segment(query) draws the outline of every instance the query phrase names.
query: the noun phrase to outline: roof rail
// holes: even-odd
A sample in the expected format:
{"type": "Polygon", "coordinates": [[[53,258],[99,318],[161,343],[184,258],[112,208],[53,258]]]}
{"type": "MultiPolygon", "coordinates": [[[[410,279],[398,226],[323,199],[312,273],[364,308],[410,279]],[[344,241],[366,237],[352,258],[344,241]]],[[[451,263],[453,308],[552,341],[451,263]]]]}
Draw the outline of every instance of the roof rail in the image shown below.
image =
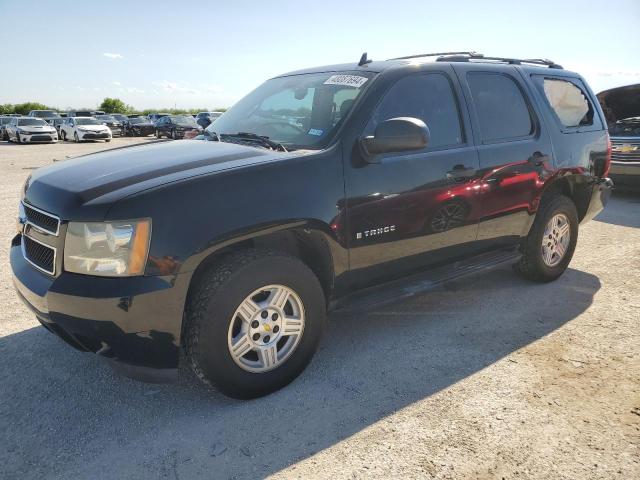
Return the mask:
{"type": "Polygon", "coordinates": [[[500,57],[491,57],[480,54],[469,55],[467,54],[443,54],[436,59],[436,61],[445,62],[459,62],[480,61],[495,62],[511,64],[515,65],[528,64],[532,65],[545,66],[549,68],[559,69],[563,69],[562,66],[548,59],[520,59],[500,57]]]}
{"type": "Polygon", "coordinates": [[[452,52],[430,53],[406,56],[389,59],[387,60],[404,60],[425,57],[437,56],[458,55],[465,55],[469,56],[464,58],[480,56],[478,57],[482,57],[482,55],[475,52],[469,52],[466,51],[462,52],[452,52]]]}

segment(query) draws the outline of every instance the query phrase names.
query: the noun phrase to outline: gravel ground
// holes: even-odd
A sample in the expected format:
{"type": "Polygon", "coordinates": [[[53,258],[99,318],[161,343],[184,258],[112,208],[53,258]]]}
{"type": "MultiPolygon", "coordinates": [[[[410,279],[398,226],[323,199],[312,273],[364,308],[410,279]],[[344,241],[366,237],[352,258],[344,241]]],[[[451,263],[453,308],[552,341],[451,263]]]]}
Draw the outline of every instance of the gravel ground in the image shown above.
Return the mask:
{"type": "Polygon", "coordinates": [[[640,193],[616,194],[604,213],[581,229],[578,247],[570,269],[556,282],[543,285],[526,283],[507,268],[450,283],[438,289],[369,313],[334,315],[320,350],[307,371],[289,387],[266,398],[244,402],[230,400],[202,386],[185,370],[178,385],[147,385],[117,376],[96,356],[75,351],[41,328],[13,292],[6,249],[14,231],[19,191],[30,170],[64,157],[147,140],[116,139],[110,144],[97,143],[20,146],[0,142],[0,260],[0,478],[184,478],[458,478],[623,479],[640,478],[640,297],[640,193]]]}

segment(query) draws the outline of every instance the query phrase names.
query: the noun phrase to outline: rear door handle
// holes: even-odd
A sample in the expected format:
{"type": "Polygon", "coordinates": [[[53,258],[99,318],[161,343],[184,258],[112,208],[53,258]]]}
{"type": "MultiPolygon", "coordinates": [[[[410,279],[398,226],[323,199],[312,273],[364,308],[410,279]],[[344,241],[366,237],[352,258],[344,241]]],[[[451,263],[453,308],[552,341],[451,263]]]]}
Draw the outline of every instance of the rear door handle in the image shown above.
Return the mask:
{"type": "Polygon", "coordinates": [[[540,166],[545,162],[549,160],[549,156],[540,152],[541,151],[536,151],[527,159],[529,163],[530,163],[536,166],[540,166]]]}
{"type": "Polygon", "coordinates": [[[460,181],[472,177],[476,172],[476,168],[467,167],[463,165],[455,165],[452,170],[448,171],[446,174],[446,178],[449,180],[460,181]]]}

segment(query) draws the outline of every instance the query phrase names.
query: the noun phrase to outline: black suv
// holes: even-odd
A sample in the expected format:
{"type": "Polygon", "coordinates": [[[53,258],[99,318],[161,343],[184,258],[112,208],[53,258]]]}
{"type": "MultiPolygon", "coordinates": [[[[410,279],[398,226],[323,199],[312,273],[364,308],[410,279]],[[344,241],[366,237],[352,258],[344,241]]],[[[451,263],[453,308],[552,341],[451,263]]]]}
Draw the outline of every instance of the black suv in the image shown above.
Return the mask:
{"type": "Polygon", "coordinates": [[[174,377],[182,348],[197,376],[233,397],[249,398],[269,393],[291,382],[309,364],[325,326],[326,311],[348,305],[367,306],[466,273],[511,261],[525,278],[541,282],[553,281],[567,269],[576,245],[579,226],[602,210],[610,195],[608,137],[602,110],[583,78],[549,61],[494,58],[473,54],[437,54],[371,62],[364,55],[359,63],[313,68],[273,78],[245,97],[207,129],[202,140],[157,143],[102,152],[39,169],[26,182],[19,215],[19,234],[13,239],[10,256],[17,291],[45,327],[81,351],[97,352],[128,376],[157,380],[174,377]]]}

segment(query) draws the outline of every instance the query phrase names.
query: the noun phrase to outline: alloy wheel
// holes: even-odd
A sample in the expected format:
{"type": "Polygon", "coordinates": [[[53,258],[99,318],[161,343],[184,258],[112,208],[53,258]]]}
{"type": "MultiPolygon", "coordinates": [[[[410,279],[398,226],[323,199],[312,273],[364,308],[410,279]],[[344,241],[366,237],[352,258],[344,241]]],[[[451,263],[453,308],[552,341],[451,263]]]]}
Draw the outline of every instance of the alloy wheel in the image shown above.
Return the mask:
{"type": "Polygon", "coordinates": [[[560,263],[564,257],[569,245],[571,238],[571,232],[569,220],[565,214],[560,213],[553,216],[548,222],[543,235],[542,242],[542,257],[545,264],[550,267],[554,267],[560,263]]]}
{"type": "Polygon", "coordinates": [[[240,368],[253,373],[262,373],[275,369],[287,360],[298,346],[303,334],[305,323],[305,315],[304,306],[298,294],[290,288],[282,285],[268,285],[254,291],[246,297],[236,310],[230,322],[228,333],[228,349],[233,360],[240,368]]]}

